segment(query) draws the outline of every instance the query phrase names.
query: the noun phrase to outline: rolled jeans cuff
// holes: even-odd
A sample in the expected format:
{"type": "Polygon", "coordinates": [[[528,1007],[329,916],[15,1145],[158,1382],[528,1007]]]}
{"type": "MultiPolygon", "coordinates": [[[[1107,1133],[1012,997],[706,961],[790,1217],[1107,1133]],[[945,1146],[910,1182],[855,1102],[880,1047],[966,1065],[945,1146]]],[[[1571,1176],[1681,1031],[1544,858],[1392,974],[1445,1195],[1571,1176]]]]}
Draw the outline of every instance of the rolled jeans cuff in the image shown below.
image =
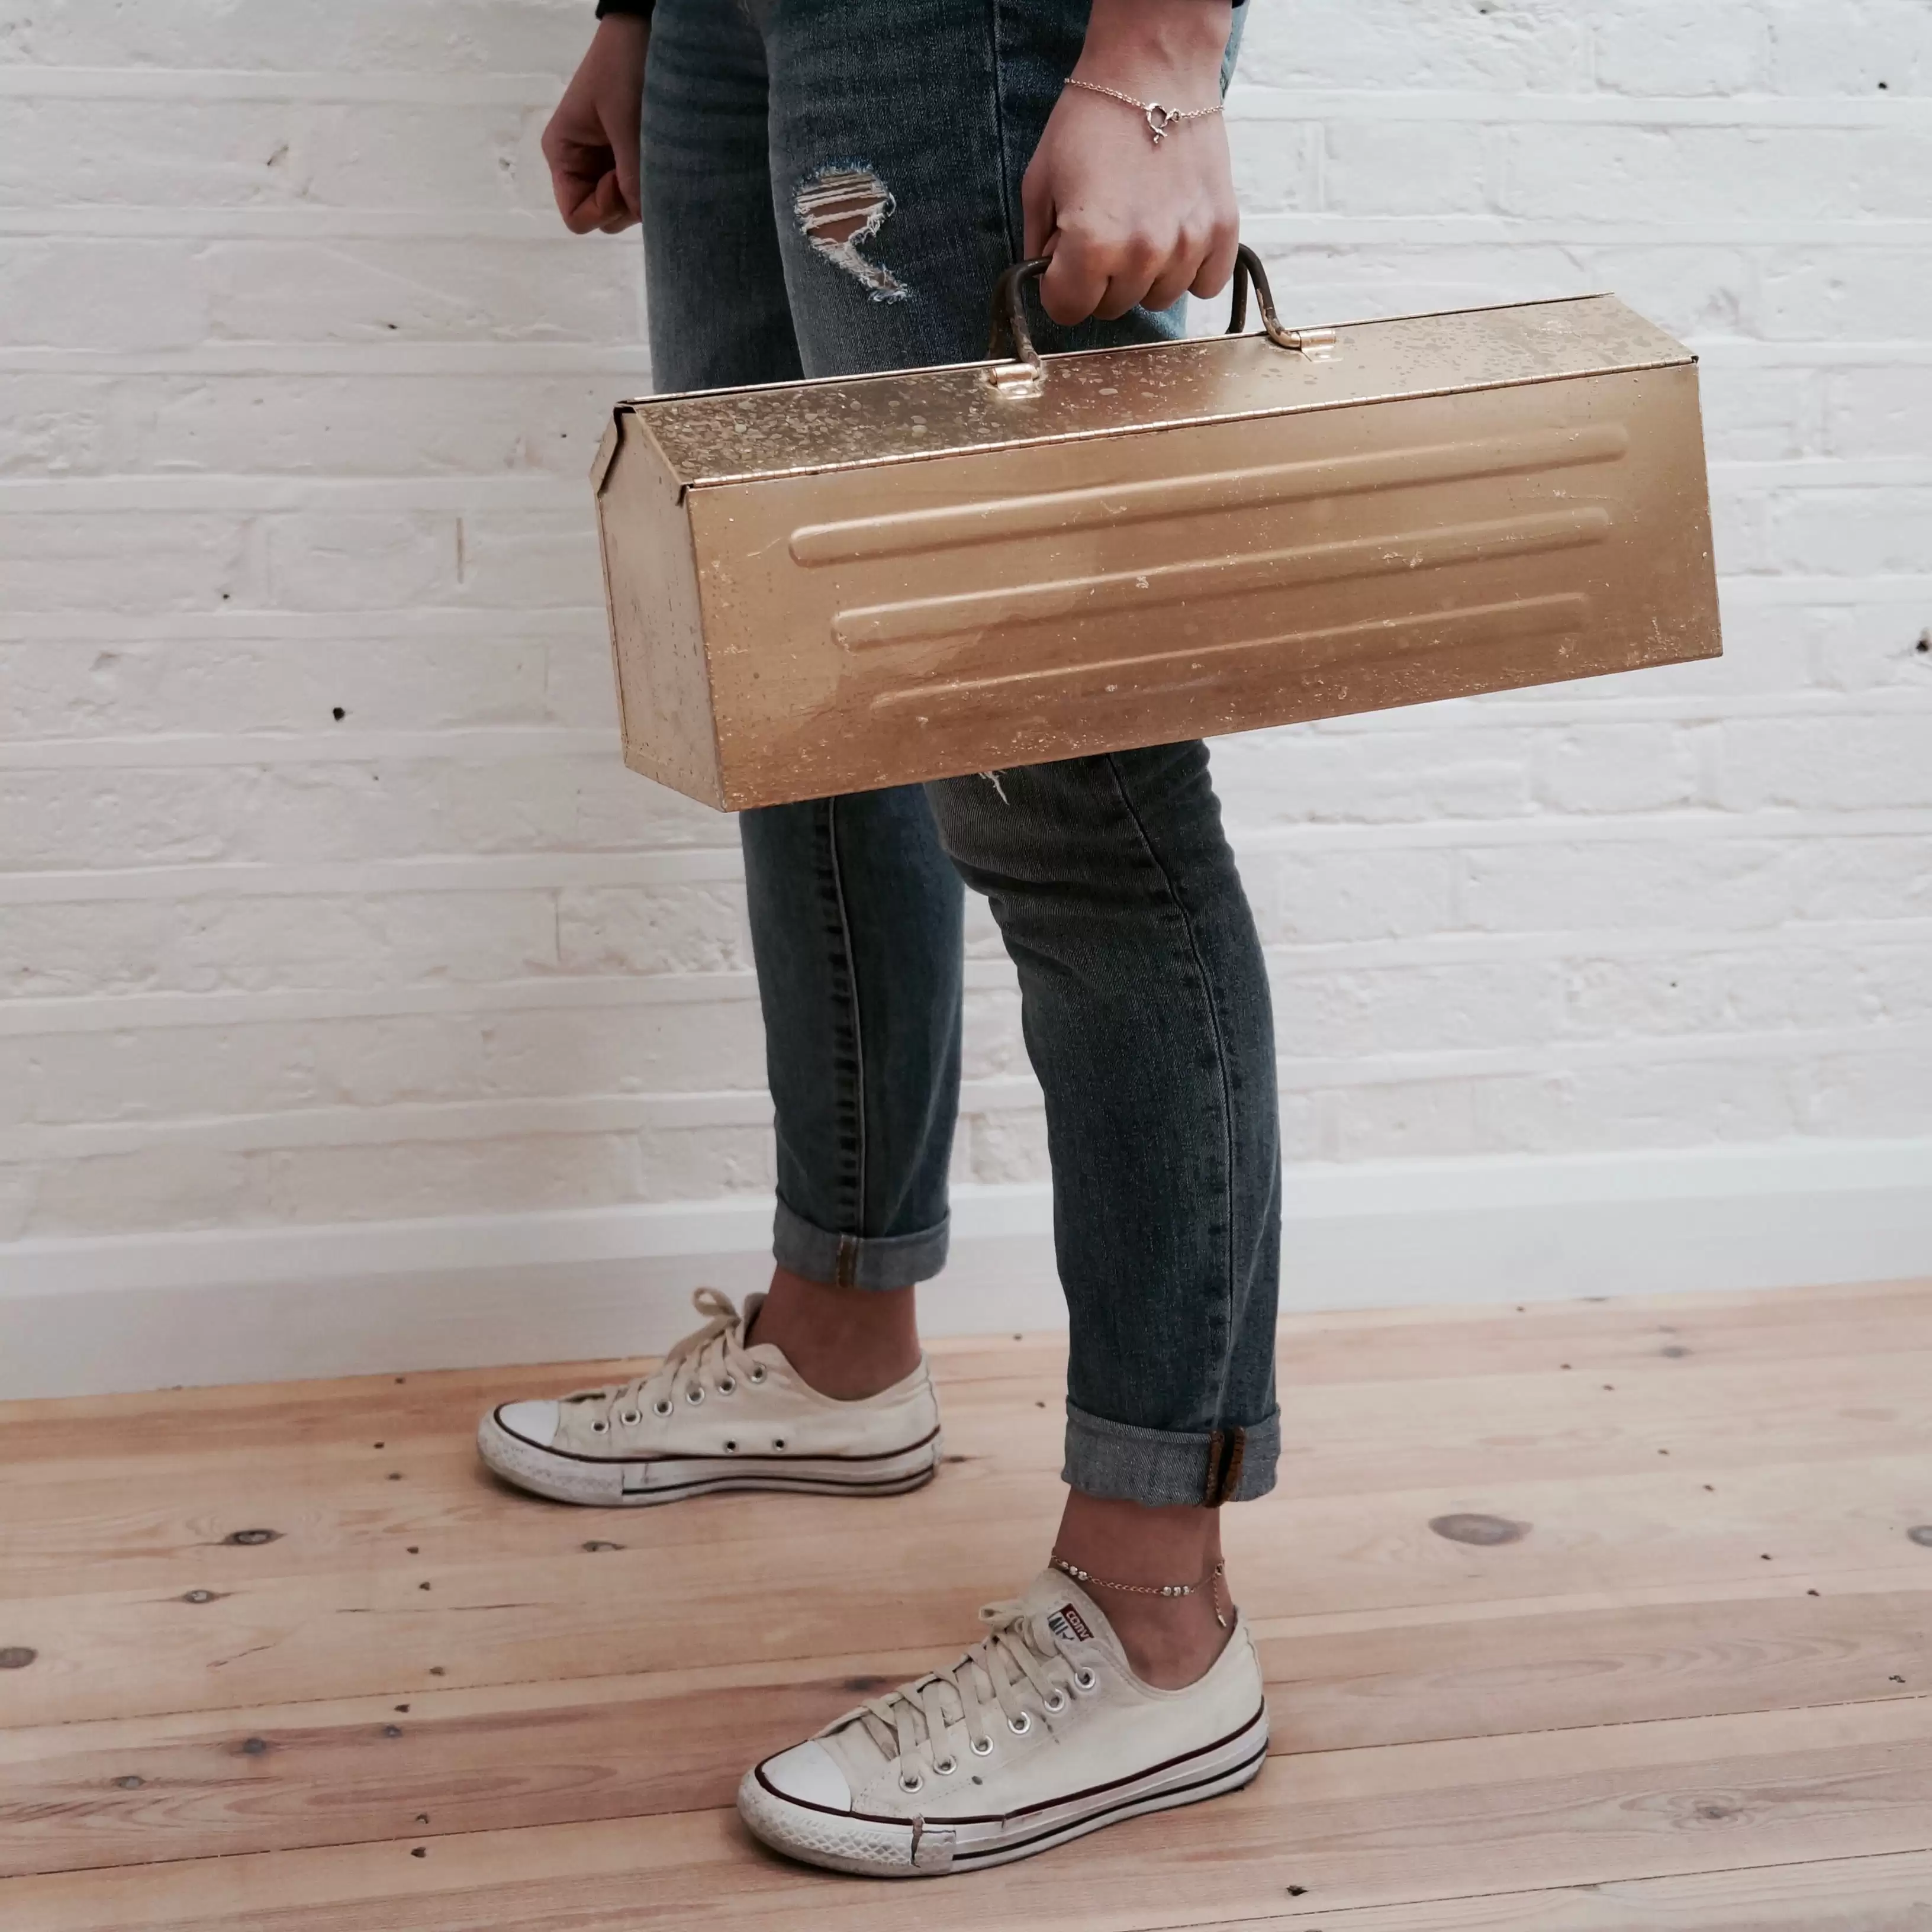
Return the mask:
{"type": "Polygon", "coordinates": [[[1068,1404],[1063,1480],[1085,1494],[1155,1506],[1215,1504],[1258,1498],[1274,1486],[1280,1438],[1279,1408],[1257,1423],[1203,1432],[1158,1430],[1104,1420],[1068,1404]]]}
{"type": "Polygon", "coordinates": [[[950,1238],[950,1216],[929,1228],[895,1237],[866,1237],[833,1233],[805,1220],[779,1199],[775,1214],[773,1252],[777,1265],[812,1281],[841,1286],[884,1291],[906,1288],[939,1274],[946,1262],[950,1238]]]}

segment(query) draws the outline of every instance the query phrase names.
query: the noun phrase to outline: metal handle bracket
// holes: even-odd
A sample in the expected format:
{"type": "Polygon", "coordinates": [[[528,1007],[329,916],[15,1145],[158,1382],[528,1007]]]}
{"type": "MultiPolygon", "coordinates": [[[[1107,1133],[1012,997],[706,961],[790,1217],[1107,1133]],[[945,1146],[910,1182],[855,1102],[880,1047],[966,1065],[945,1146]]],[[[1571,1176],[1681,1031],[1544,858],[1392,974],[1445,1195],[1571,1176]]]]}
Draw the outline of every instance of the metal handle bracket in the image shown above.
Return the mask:
{"type": "MultiPolygon", "coordinates": [[[[1044,360],[1033,342],[1025,306],[1025,285],[1042,276],[1050,264],[1050,257],[1038,257],[1011,265],[998,277],[992,295],[987,385],[1003,396],[1029,397],[1040,394],[1046,375],[1044,360]]],[[[1264,268],[1254,251],[1245,244],[1239,245],[1233,282],[1228,334],[1240,334],[1246,330],[1249,288],[1252,287],[1264,334],[1274,345],[1315,362],[1331,359],[1337,347],[1336,332],[1332,327],[1288,330],[1280,323],[1264,268]]]]}

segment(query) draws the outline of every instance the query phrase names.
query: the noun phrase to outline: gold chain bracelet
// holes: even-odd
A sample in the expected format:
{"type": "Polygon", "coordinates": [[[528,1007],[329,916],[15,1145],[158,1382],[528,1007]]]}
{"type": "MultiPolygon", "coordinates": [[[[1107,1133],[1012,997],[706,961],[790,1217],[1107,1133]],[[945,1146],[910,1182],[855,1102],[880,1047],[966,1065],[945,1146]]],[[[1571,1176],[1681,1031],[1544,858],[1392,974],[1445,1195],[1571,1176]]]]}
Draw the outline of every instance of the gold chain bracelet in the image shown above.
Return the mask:
{"type": "Polygon", "coordinates": [[[1153,142],[1157,146],[1174,127],[1184,122],[1220,115],[1222,110],[1220,102],[1201,110],[1172,110],[1156,101],[1144,101],[1111,88],[1071,76],[1065,85],[1107,97],[1139,110],[1145,118],[1153,142]]]}

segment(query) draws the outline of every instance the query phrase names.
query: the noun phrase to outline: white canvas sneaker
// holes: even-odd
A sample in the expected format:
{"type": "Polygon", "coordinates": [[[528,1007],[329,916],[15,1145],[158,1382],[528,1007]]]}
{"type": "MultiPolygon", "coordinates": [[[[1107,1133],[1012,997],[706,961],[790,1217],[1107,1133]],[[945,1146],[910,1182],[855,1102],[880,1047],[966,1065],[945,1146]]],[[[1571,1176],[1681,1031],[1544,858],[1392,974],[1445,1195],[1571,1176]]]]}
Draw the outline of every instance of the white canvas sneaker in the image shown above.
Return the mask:
{"type": "Polygon", "coordinates": [[[957,1663],[848,1712],[814,1738],[760,1762],[742,1780],[737,1804],[748,1828],[772,1848],[812,1864],[866,1875],[916,1876],[974,1870],[1022,1858],[1134,1816],[1192,1803],[1246,1785],[1263,1764],[1269,1733],[1261,1672],[1248,1628],[1239,1617],[1222,1654],[1202,1679],[1181,1690],[1158,1690],[1136,1678],[1106,1618],[1089,1596],[1064,1574],[1046,1570],[1022,1599],[982,1610],[989,1632],[957,1663]]]}
{"type": "Polygon", "coordinates": [[[693,1301],[707,1324],[677,1343],[655,1371],[619,1386],[498,1406],[482,1418],[477,1439],[483,1461],[509,1481],[547,1498],[590,1505],[647,1505],[721,1491],[766,1490],[878,1496],[901,1493],[931,1479],[942,1446],[936,1398],[926,1360],[899,1382],[871,1397],[843,1402],[819,1394],[802,1380],[777,1346],[745,1340],[763,1296],[750,1297],[742,1314],[722,1293],[700,1288],[693,1301]]]}

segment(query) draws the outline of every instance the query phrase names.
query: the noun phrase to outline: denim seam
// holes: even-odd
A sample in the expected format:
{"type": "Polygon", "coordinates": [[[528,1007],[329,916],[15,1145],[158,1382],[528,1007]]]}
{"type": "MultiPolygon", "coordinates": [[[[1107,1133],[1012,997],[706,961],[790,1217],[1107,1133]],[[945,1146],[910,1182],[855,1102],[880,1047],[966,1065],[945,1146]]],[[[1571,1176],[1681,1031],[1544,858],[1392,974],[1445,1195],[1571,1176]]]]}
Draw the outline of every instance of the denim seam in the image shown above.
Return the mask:
{"type": "Polygon", "coordinates": [[[1020,260],[1024,250],[1024,228],[1016,228],[1011,196],[1011,170],[1009,165],[1010,133],[1004,87],[1004,64],[1001,58],[1000,10],[1004,0],[986,0],[989,62],[996,148],[995,172],[1010,258],[1020,260]]]}
{"type": "MultiPolygon", "coordinates": [[[[857,1172],[856,1201],[852,1219],[863,1226],[868,1192],[866,1057],[855,953],[853,947],[838,844],[836,796],[826,800],[826,840],[833,899],[837,914],[854,1058],[854,1106],[856,1119],[857,1172]]],[[[842,1286],[851,1256],[845,1238],[841,1237],[838,1272],[842,1286]]]]}
{"type": "MultiPolygon", "coordinates": [[[[1224,1290],[1226,1307],[1222,1359],[1214,1412],[1217,1426],[1224,1412],[1236,1341],[1236,1300],[1234,1282],[1237,1219],[1234,1100],[1228,1075],[1227,1051],[1214,1000],[1213,978],[1202,956],[1190,913],[1138,814],[1121,773],[1117,754],[1108,754],[1106,761],[1122,806],[1134,826],[1145,853],[1159,874],[1168,899],[1177,908],[1198,979],[1214,1048],[1222,1108],[1225,1232],[1224,1290]]],[[[1208,1480],[1213,1484],[1216,1473],[1210,1468],[1208,1480]]]]}

